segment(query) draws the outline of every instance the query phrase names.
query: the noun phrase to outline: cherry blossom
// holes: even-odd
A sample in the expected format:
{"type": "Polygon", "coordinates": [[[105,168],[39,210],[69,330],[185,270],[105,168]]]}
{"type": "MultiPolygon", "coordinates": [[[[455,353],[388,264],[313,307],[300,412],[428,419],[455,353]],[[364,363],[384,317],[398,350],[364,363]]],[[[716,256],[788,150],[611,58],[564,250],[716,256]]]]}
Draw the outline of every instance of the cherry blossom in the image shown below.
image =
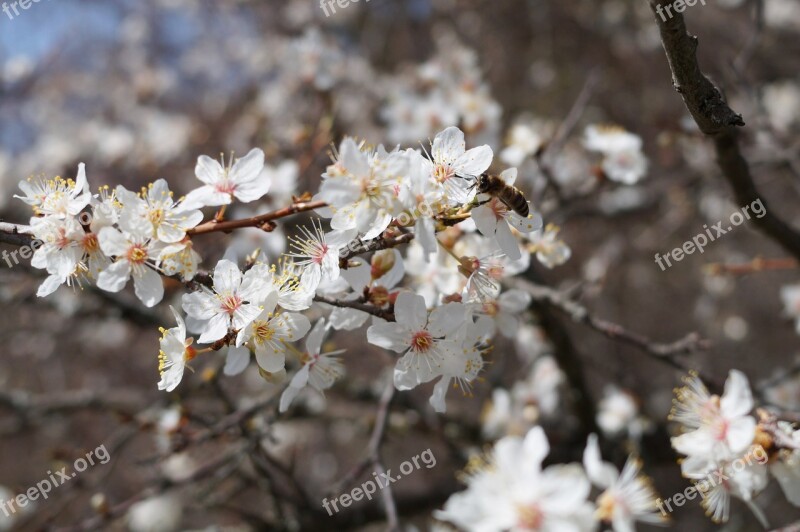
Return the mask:
{"type": "Polygon", "coordinates": [[[436,308],[429,315],[424,298],[415,294],[404,292],[398,295],[395,305],[396,323],[375,323],[367,331],[368,342],[404,355],[398,361],[395,369],[394,378],[397,389],[407,390],[429,381],[441,374],[443,361],[448,357],[453,357],[460,347],[452,335],[464,321],[466,308],[458,303],[450,303],[436,308]]]}
{"type": "Polygon", "coordinates": [[[225,337],[230,329],[241,330],[261,313],[260,303],[270,295],[265,283],[259,276],[260,271],[254,268],[243,274],[236,264],[223,259],[215,266],[213,278],[213,290],[203,286],[197,291],[183,296],[182,302],[183,310],[191,317],[204,322],[204,329],[198,340],[201,343],[210,343],[225,337]]]}
{"type": "Polygon", "coordinates": [[[244,203],[252,202],[259,199],[269,191],[270,185],[270,179],[263,173],[265,153],[259,148],[254,148],[248,154],[234,162],[232,156],[227,165],[223,156],[219,162],[205,155],[199,157],[196,165],[195,174],[205,185],[187,194],[183,202],[183,209],[194,209],[206,206],[218,206],[230,204],[234,198],[244,203]]]}
{"type": "Polygon", "coordinates": [[[137,297],[148,307],[154,306],[162,300],[164,292],[163,284],[160,275],[154,270],[154,264],[158,257],[155,246],[155,242],[150,239],[148,232],[135,227],[129,227],[130,231],[125,232],[113,227],[104,227],[98,234],[99,247],[108,257],[115,257],[114,262],[101,271],[97,279],[97,287],[112,292],[120,292],[132,276],[137,297]]]}
{"type": "Polygon", "coordinates": [[[186,337],[186,328],[183,318],[171,305],[170,309],[175,317],[178,326],[170,329],[161,329],[162,335],[160,340],[159,363],[159,370],[161,378],[157,388],[171,393],[181,382],[187,363],[195,357],[197,352],[192,346],[194,339],[186,337]]]}
{"type": "Polygon", "coordinates": [[[321,393],[332,386],[344,373],[344,368],[337,355],[341,354],[345,350],[338,350],[322,353],[322,344],[327,329],[325,319],[320,319],[314,326],[306,339],[305,345],[306,349],[304,353],[298,353],[301,359],[302,366],[294,376],[290,383],[281,396],[279,410],[285,412],[300,392],[307,386],[311,387],[321,393]]]}

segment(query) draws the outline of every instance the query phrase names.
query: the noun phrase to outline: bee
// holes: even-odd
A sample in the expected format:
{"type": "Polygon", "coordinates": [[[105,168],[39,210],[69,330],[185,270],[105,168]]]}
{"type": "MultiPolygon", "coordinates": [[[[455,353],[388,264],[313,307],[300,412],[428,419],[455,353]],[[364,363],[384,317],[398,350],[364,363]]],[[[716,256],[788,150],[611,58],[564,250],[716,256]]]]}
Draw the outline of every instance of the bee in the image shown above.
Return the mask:
{"type": "Polygon", "coordinates": [[[524,194],[518,188],[508,184],[499,176],[484,173],[479,176],[458,176],[475,180],[471,188],[476,188],[479,193],[487,194],[499,200],[511,210],[523,217],[529,216],[529,207],[528,202],[524,194]]]}

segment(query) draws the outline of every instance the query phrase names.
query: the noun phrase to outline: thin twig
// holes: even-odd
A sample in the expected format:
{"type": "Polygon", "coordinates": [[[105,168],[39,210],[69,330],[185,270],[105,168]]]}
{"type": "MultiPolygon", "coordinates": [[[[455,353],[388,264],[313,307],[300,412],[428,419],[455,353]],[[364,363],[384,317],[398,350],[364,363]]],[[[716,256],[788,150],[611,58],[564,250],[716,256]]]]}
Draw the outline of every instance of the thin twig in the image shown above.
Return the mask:
{"type": "Polygon", "coordinates": [[[656,342],[640,334],[628,330],[622,326],[593,316],[586,307],[575,301],[568,298],[553,288],[529,282],[522,279],[516,279],[510,282],[517,288],[529,293],[535,301],[545,303],[557,309],[570,317],[573,321],[586,325],[610,338],[632,345],[677,369],[686,370],[685,365],[677,361],[674,357],[678,355],[691,353],[709,348],[711,344],[696,333],[690,333],[683,338],[670,343],[662,343],[656,342]]]}
{"type": "Polygon", "coordinates": [[[775,271],[792,270],[798,268],[798,260],[791,258],[765,259],[758,257],[747,263],[737,264],[716,263],[708,264],[704,269],[709,275],[718,276],[729,275],[734,276],[738,276],[767,271],[775,271]]]}
{"type": "Polygon", "coordinates": [[[187,235],[190,236],[215,232],[229,232],[239,228],[252,227],[259,227],[266,231],[272,231],[275,227],[273,221],[279,219],[295,214],[325,207],[327,203],[320,201],[312,202],[300,202],[281,209],[260,215],[238,220],[220,221],[211,220],[186,231],[187,235]]]}

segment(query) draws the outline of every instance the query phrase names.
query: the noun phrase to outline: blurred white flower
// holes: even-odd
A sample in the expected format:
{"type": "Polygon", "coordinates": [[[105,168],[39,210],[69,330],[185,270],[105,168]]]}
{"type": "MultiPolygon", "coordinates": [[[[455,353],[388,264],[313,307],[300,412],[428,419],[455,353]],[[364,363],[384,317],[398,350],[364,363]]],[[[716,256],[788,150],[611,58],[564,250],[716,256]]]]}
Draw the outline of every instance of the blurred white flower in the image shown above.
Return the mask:
{"type": "Polygon", "coordinates": [[[500,153],[500,159],[510,166],[515,167],[522,165],[526,158],[534,155],[541,149],[545,142],[546,138],[540,129],[544,127],[540,124],[535,124],[519,123],[512,126],[508,133],[507,142],[508,146],[500,153]]]}
{"type": "Polygon", "coordinates": [[[639,414],[639,407],[635,398],[629,393],[613,385],[605,386],[603,397],[598,404],[597,421],[599,427],[608,437],[614,437],[623,434],[629,436],[637,441],[649,425],[648,420],[639,414]]]}
{"type": "Polygon", "coordinates": [[[781,450],[778,455],[776,460],[772,460],[769,465],[770,472],[776,478],[789,502],[800,508],[800,430],[795,430],[791,423],[779,422],[780,427],[790,438],[798,448],[793,450],[785,449],[781,450]]]}
{"type": "Polygon", "coordinates": [[[549,444],[541,427],[533,427],[524,438],[509,436],[498,441],[485,463],[473,466],[466,479],[467,489],[451,496],[445,504],[444,509],[433,513],[437,519],[449,522],[466,530],[477,530],[489,532],[508,530],[535,530],[545,532],[588,532],[594,529],[593,506],[587,499],[591,486],[580,465],[554,465],[542,470],[542,462],[549,452],[549,444]]]}
{"type": "Polygon", "coordinates": [[[629,532],[635,530],[635,521],[651,524],[664,524],[665,520],[656,508],[657,496],[648,477],[640,474],[641,463],[637,458],[629,457],[621,473],[610,463],[602,461],[597,436],[593,433],[589,438],[584,454],[583,463],[587,474],[592,483],[604,491],[598,496],[596,518],[611,525],[614,532],[629,532]]]}
{"type": "Polygon", "coordinates": [[[127,513],[127,522],[130,532],[174,532],[178,530],[181,522],[183,510],[183,504],[177,495],[168,494],[153,497],[138,502],[131,506],[127,513]]]}
{"type": "Polygon", "coordinates": [[[604,156],[601,166],[604,173],[610,180],[628,185],[635,184],[645,176],[648,164],[645,156],[642,151],[642,141],[640,137],[626,131],[622,127],[611,125],[591,125],[586,128],[584,138],[584,145],[588,150],[599,152],[604,156]]]}
{"type": "Polygon", "coordinates": [[[797,333],[800,334],[800,284],[794,285],[786,285],[781,288],[780,292],[780,296],[784,306],[784,311],[787,316],[795,320],[795,328],[797,333]]]}
{"type": "Polygon", "coordinates": [[[536,253],[536,256],[540,263],[546,267],[551,269],[567,262],[571,256],[572,252],[569,246],[562,240],[559,237],[560,228],[552,224],[548,224],[543,232],[534,232],[529,237],[532,243],[529,248],[536,253]]]}
{"type": "Polygon", "coordinates": [[[281,396],[279,408],[279,412],[285,412],[300,392],[307,386],[311,387],[321,393],[332,386],[344,373],[344,368],[337,355],[341,354],[345,350],[339,350],[322,353],[322,346],[326,328],[325,319],[320,319],[308,335],[305,343],[306,349],[304,353],[299,353],[302,363],[302,367],[294,376],[281,396]]]}

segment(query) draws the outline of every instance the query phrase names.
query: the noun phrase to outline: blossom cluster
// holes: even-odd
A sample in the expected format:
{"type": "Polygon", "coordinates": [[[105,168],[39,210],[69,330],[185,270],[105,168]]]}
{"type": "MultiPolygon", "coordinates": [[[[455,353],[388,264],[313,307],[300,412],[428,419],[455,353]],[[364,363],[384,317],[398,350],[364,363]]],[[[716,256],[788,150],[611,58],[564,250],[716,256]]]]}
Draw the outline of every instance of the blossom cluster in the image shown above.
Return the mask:
{"type": "MultiPolygon", "coordinates": [[[[298,390],[308,385],[323,392],[344,372],[337,353],[320,353],[326,331],[358,328],[373,319],[366,333],[368,342],[400,354],[395,370],[395,386],[402,391],[438,379],[430,401],[437,411],[445,411],[445,393],[454,380],[467,392],[484,365],[483,357],[495,332],[514,337],[520,314],[528,308],[531,296],[517,290],[502,291],[501,280],[529,267],[529,247],[542,228],[542,218],[529,204],[523,216],[498,195],[478,193],[477,181],[492,165],[493,154],[488,144],[467,150],[462,130],[451,126],[438,134],[428,150],[372,147],[348,137],[341,142],[313,200],[319,216],[329,219],[330,230],[324,230],[321,218],[289,238],[290,250],[273,265],[262,254],[242,268],[232,259],[219,260],[207,282],[193,282],[201,260],[191,239],[222,222],[230,204],[255,202],[269,193],[271,181],[261,149],[254,149],[239,159],[199,157],[194,173],[203,185],[176,200],[163,178],[134,193],[121,186],[91,194],[82,164],[76,180],[36,180],[21,182],[22,199],[35,210],[31,223],[33,235],[44,242],[34,256],[33,265],[49,273],[38,294],[44,297],[63,284],[95,283],[101,290],[120,292],[132,277],[136,296],[150,308],[165,297],[161,275],[176,278],[194,290],[181,296],[182,313],[172,308],[178,326],[162,330],[159,360],[160,388],[171,392],[178,386],[190,361],[202,353],[225,350],[225,375],[244,372],[253,356],[261,371],[285,380],[287,354],[292,354],[301,366],[287,388],[281,407],[285,410],[298,390]],[[405,257],[384,242],[405,235],[414,237],[405,257]],[[313,326],[305,314],[317,301],[331,313],[313,326]],[[355,256],[361,246],[377,243],[369,260],[355,256]],[[204,222],[203,208],[219,208],[213,220],[204,222]],[[305,350],[293,346],[307,336],[305,350]]],[[[497,178],[509,189],[516,179],[516,170],[510,167],[497,178]]],[[[543,247],[537,254],[546,261],[548,254],[543,247]]]]}
{"type": "Polygon", "coordinates": [[[450,497],[442,510],[434,514],[437,519],[452,523],[466,530],[544,530],[548,531],[569,530],[590,532],[596,530],[599,523],[611,525],[615,531],[634,530],[636,521],[655,524],[663,521],[656,509],[656,496],[648,477],[640,473],[641,465],[637,458],[630,457],[621,472],[613,465],[602,460],[596,435],[590,435],[583,457],[583,464],[557,464],[543,468],[542,463],[549,453],[550,447],[543,429],[536,425],[523,437],[507,436],[497,441],[488,457],[474,457],[468,466],[465,476],[467,489],[450,497]],[[598,494],[594,502],[589,499],[594,487],[598,494]]]}
{"type": "Polygon", "coordinates": [[[772,449],[775,439],[751,414],[754,404],[748,380],[740,371],[731,370],[722,395],[711,394],[696,373],[685,377],[685,386],[677,390],[671,418],[681,424],[682,434],[672,438],[672,447],[685,456],[681,463],[682,474],[695,482],[703,497],[703,505],[710,517],[717,522],[726,522],[730,514],[730,502],[732,497],[743,500],[767,527],[765,515],[754,503],[754,498],[768,485],[768,470],[775,476],[789,501],[800,507],[800,451],[797,445],[800,440],[800,431],[794,430],[791,424],[779,421],[779,429],[788,441],[795,441],[794,449],[783,448],[771,457],[769,465],[760,461],[754,462],[747,458],[760,449],[772,449]],[[724,478],[726,482],[716,483],[703,482],[715,474],[724,478]],[[746,462],[748,467],[735,467],[746,462]]]}

